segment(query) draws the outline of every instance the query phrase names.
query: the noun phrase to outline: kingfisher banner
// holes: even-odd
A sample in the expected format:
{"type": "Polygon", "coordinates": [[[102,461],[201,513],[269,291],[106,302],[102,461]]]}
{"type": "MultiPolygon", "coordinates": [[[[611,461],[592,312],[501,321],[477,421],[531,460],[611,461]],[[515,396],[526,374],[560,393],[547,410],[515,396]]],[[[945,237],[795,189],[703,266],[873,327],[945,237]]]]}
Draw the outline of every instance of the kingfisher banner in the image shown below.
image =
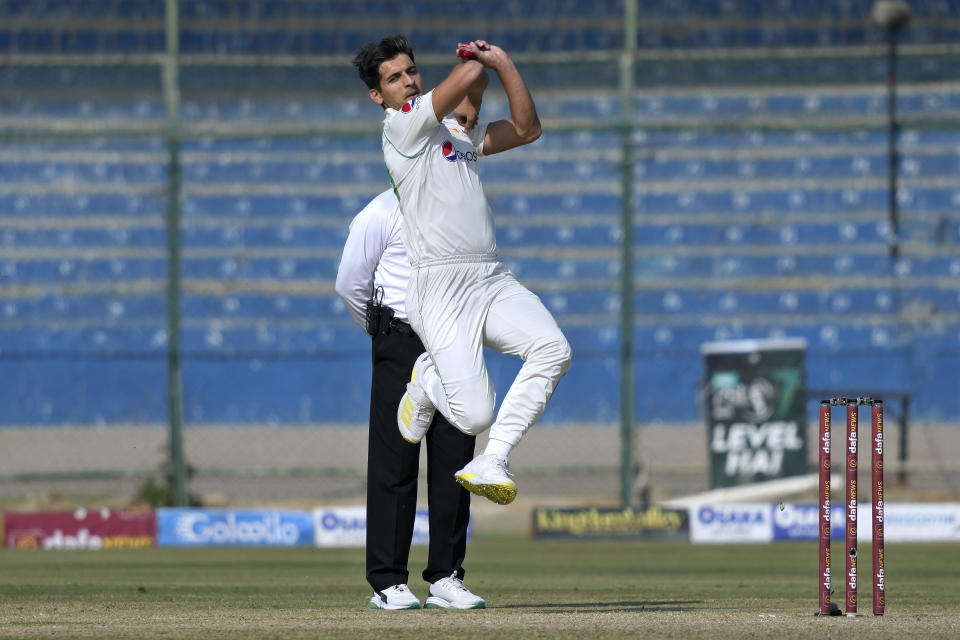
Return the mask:
{"type": "Polygon", "coordinates": [[[805,341],[801,339],[770,339],[766,340],[745,340],[705,343],[701,350],[705,358],[705,395],[711,488],[727,487],[808,473],[805,404],[805,341]]]}
{"type": "Polygon", "coordinates": [[[672,509],[653,506],[644,509],[599,507],[583,507],[561,508],[537,506],[532,513],[533,536],[534,540],[628,539],[678,539],[685,540],[689,538],[688,514],[686,509],[672,509]]]}

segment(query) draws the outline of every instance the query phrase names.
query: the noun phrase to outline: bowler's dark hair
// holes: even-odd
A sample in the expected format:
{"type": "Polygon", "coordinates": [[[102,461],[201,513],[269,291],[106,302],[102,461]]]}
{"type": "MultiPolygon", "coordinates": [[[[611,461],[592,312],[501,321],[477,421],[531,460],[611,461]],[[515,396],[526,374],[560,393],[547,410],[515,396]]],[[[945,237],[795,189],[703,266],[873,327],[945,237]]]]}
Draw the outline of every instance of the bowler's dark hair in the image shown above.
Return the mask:
{"type": "Polygon", "coordinates": [[[371,42],[361,47],[352,62],[357,68],[359,76],[369,89],[381,90],[379,68],[382,63],[400,54],[407,54],[413,62],[414,56],[412,48],[407,38],[399,33],[385,38],[377,42],[371,42]]]}

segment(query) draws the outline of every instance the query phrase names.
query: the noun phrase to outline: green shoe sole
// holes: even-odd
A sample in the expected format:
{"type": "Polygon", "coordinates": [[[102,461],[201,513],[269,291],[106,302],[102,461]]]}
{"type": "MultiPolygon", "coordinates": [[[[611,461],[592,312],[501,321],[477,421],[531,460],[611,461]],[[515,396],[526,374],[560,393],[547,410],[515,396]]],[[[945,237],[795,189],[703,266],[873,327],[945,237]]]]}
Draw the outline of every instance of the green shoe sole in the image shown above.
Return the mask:
{"type": "Polygon", "coordinates": [[[453,607],[444,607],[431,603],[425,604],[423,608],[426,609],[449,610],[468,610],[485,609],[485,602],[480,602],[470,607],[461,608],[453,607]]]}
{"type": "Polygon", "coordinates": [[[380,607],[372,603],[369,603],[367,609],[370,610],[391,610],[395,611],[399,610],[403,610],[420,609],[420,605],[412,604],[410,606],[397,609],[387,609],[384,607],[380,607]]]}

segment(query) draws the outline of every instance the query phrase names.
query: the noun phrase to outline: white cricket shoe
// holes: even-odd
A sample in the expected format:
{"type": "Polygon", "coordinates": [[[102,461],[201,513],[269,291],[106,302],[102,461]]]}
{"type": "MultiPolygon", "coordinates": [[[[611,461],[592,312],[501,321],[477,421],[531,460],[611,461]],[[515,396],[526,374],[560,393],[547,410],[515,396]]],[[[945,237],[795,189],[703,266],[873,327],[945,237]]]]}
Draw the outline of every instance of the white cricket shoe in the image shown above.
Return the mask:
{"type": "Polygon", "coordinates": [[[510,504],[517,496],[517,486],[507,468],[507,463],[505,459],[492,455],[480,455],[476,457],[462,469],[455,474],[456,481],[469,491],[501,505],[510,504]]]}
{"type": "Polygon", "coordinates": [[[434,365],[425,351],[415,362],[410,381],[407,385],[407,389],[402,397],[398,408],[397,417],[398,428],[403,439],[410,443],[415,444],[420,442],[431,425],[435,412],[435,408],[422,385],[422,372],[434,365]]]}
{"type": "Polygon", "coordinates": [[[430,597],[426,598],[424,609],[432,609],[436,608],[461,610],[468,609],[485,609],[485,603],[483,599],[469,591],[455,573],[449,577],[443,578],[430,585],[430,597]]]}
{"type": "Polygon", "coordinates": [[[415,609],[420,609],[420,600],[411,592],[406,584],[397,584],[381,591],[374,591],[374,595],[371,597],[368,609],[400,610],[415,609]]]}

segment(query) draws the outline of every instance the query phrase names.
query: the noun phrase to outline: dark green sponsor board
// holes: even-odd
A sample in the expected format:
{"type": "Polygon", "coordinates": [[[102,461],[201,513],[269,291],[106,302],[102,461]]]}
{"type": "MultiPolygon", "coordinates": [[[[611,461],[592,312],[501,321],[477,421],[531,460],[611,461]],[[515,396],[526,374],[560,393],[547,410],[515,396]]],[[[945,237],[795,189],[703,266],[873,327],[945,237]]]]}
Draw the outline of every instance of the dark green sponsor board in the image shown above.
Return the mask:
{"type": "Polygon", "coordinates": [[[654,507],[644,509],[592,507],[568,508],[536,507],[533,512],[533,537],[538,540],[607,539],[689,539],[688,513],[686,509],[665,509],[654,507]]]}
{"type": "Polygon", "coordinates": [[[726,487],[787,477],[807,473],[805,397],[805,342],[800,339],[750,340],[710,343],[703,345],[706,375],[705,395],[711,487],[726,487]]]}

